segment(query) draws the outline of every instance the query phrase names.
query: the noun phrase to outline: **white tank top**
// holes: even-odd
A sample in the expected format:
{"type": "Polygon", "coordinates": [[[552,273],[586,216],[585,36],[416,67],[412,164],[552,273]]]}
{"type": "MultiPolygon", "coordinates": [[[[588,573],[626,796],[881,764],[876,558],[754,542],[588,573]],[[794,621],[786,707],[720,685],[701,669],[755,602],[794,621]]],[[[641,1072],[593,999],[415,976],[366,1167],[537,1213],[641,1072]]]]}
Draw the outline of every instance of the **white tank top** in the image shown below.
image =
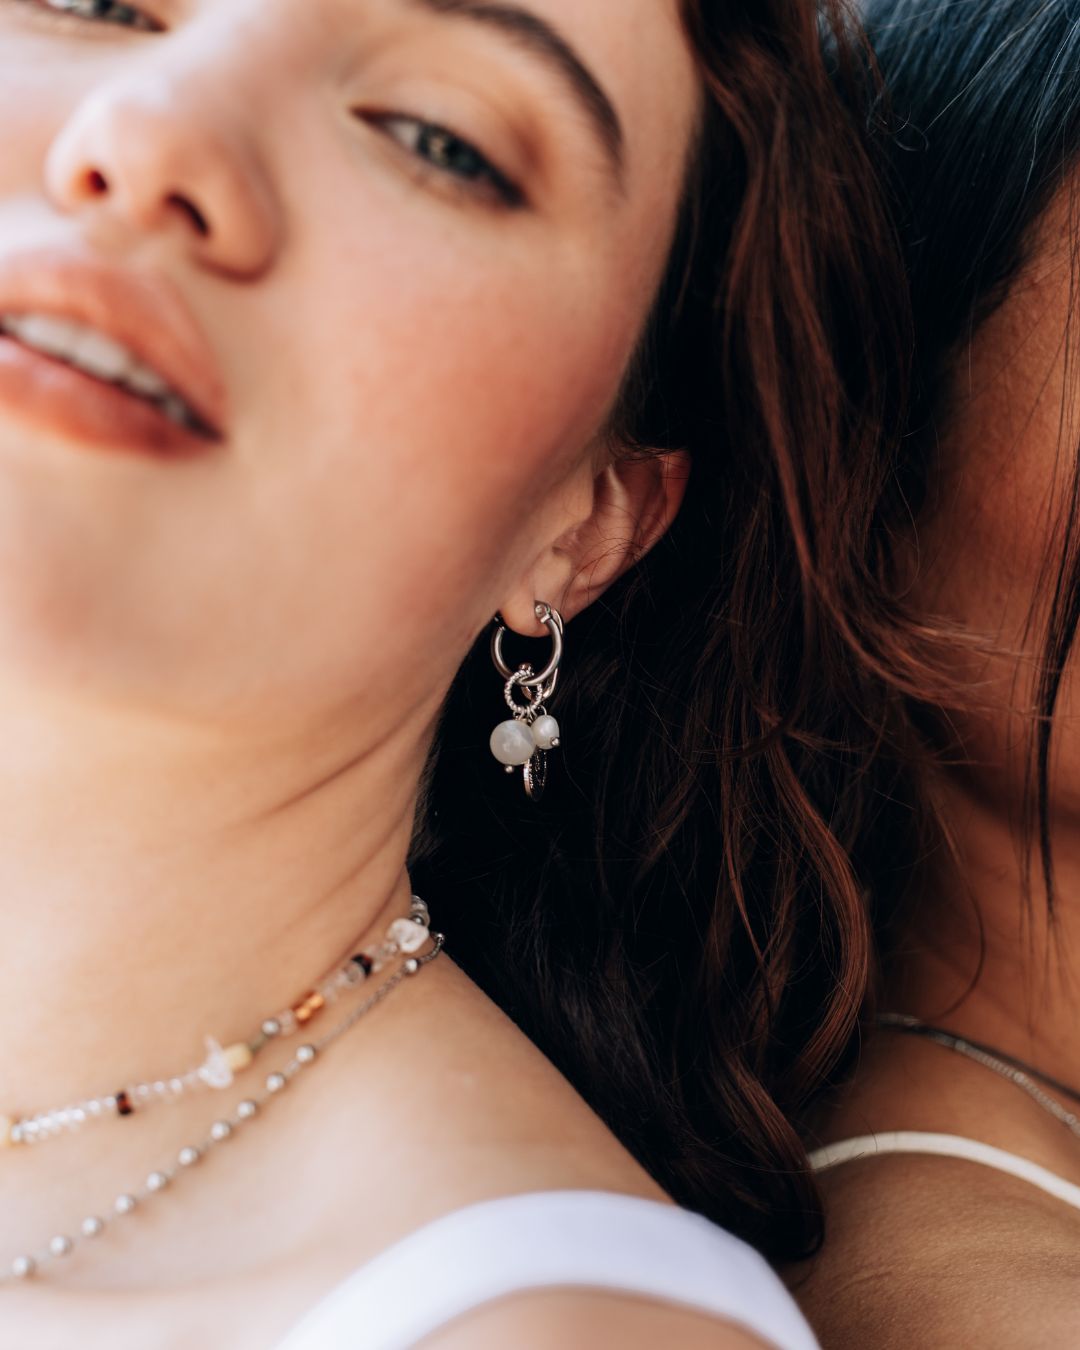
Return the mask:
{"type": "Polygon", "coordinates": [[[948,1134],[912,1131],[894,1131],[851,1138],[828,1145],[810,1154],[810,1165],[816,1171],[824,1171],[847,1162],[889,1154],[916,1154],[940,1156],[966,1160],[1013,1176],[1080,1210],[1080,1186],[1023,1157],[966,1137],[948,1134]]]}
{"type": "Polygon", "coordinates": [[[509,1295],[553,1288],[603,1291],[642,1297],[704,1313],[744,1328],[777,1350],[818,1350],[817,1342],[784,1286],[758,1253],[705,1218],[657,1201],[607,1192],[557,1191],[513,1196],[480,1203],[435,1220],[370,1261],[318,1303],[274,1349],[285,1350],[406,1350],[462,1315],[509,1295]]]}

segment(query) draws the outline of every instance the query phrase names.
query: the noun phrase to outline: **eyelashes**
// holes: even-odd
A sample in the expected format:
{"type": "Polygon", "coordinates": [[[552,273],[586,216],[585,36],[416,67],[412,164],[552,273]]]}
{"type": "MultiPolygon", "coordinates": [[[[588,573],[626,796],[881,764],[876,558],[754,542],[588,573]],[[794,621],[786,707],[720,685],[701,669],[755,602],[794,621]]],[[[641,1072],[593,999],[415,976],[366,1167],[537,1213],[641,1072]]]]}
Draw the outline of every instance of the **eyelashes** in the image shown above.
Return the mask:
{"type": "Polygon", "coordinates": [[[525,205],[525,196],[521,189],[487,159],[475,146],[446,127],[407,115],[393,113],[360,115],[363,120],[394,141],[415,158],[424,171],[443,177],[452,185],[474,195],[483,195],[509,208],[519,209],[525,205]]]}
{"type": "Polygon", "coordinates": [[[145,32],[162,32],[161,26],[145,12],[120,0],[19,0],[24,4],[59,16],[98,22],[145,32]]]}

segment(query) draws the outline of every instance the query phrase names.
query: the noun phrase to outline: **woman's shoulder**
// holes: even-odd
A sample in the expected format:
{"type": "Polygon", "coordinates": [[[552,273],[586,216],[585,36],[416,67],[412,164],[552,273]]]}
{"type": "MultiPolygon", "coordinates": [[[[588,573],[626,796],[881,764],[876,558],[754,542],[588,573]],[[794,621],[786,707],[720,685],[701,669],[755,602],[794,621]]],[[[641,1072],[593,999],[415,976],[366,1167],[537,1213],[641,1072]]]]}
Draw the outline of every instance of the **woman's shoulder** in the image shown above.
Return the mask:
{"type": "Polygon", "coordinates": [[[363,1266],[319,1304],[278,1350],[325,1350],[349,1344],[360,1318],[377,1350],[430,1342],[445,1346],[590,1344],[728,1346],[765,1342],[789,1350],[812,1350],[814,1341],[789,1295],[762,1259],[745,1244],[703,1218],[666,1203],[623,1193],[555,1191],[505,1196],[451,1212],[417,1230],[363,1266]]]}
{"type": "Polygon", "coordinates": [[[1066,1344],[1075,1336],[1080,1280],[1074,1257],[1080,1237],[1080,1213],[1016,1177],[949,1157],[894,1155],[866,1159],[837,1168],[822,1179],[826,1203],[826,1239],[816,1258],[787,1272],[788,1285],[822,1340],[834,1350],[917,1350],[944,1345],[977,1344],[988,1350],[1012,1350],[1021,1345],[1066,1344]]]}
{"type": "Polygon", "coordinates": [[[627,1296],[587,1291],[552,1291],[524,1295],[487,1306],[447,1326],[424,1342],[428,1350],[503,1350],[510,1344],[517,1350],[550,1350],[554,1347],[618,1345],[621,1350],[657,1350],[676,1345],[682,1350],[761,1350],[763,1343],[758,1336],[732,1322],[722,1322],[696,1311],[633,1299],[627,1296]]]}

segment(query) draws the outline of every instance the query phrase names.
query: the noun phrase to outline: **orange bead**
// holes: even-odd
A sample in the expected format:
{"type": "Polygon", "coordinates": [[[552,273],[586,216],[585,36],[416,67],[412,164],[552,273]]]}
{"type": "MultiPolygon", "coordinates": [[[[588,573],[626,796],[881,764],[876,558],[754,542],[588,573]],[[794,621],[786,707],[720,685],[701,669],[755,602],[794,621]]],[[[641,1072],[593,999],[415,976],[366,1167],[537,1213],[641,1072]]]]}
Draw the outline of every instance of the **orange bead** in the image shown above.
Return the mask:
{"type": "Polygon", "coordinates": [[[325,1005],[325,998],[319,993],[313,990],[292,1009],[299,1024],[303,1025],[310,1021],[325,1005]]]}

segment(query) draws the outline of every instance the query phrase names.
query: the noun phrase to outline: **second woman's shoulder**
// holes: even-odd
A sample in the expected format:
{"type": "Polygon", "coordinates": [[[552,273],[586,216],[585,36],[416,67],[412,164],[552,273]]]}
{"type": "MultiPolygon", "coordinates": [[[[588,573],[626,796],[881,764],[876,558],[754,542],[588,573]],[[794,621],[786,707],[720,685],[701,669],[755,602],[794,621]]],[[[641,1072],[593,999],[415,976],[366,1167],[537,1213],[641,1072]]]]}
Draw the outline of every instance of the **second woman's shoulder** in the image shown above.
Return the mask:
{"type": "Polygon", "coordinates": [[[884,1156],[841,1167],[825,1178],[826,1238],[818,1257],[788,1272],[789,1286],[825,1345],[834,1350],[938,1350],[939,1346],[977,1344],[985,1350],[1009,1350],[1073,1342],[1080,1288],[1075,1256],[1080,1236],[1080,1213],[1018,1179],[956,1159],[909,1156],[884,1156]]]}

